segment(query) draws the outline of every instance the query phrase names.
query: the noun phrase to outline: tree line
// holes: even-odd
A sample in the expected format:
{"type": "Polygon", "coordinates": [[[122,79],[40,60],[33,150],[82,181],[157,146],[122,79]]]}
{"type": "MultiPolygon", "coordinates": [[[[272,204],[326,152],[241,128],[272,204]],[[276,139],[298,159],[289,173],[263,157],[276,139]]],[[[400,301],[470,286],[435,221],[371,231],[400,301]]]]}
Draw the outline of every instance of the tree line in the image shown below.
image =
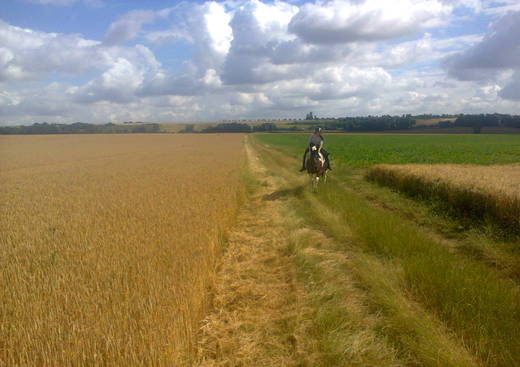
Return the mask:
{"type": "Polygon", "coordinates": [[[241,133],[264,132],[279,132],[302,131],[302,129],[299,129],[295,126],[288,126],[284,124],[265,123],[261,124],[254,124],[252,125],[244,123],[220,123],[213,126],[210,126],[200,130],[195,130],[193,125],[187,125],[178,133],[241,133]]]}
{"type": "Polygon", "coordinates": [[[76,134],[110,134],[114,133],[118,134],[125,133],[160,133],[160,125],[156,123],[133,125],[119,125],[111,123],[103,124],[91,124],[79,122],[69,124],[45,123],[37,123],[30,125],[0,127],[0,134],[76,134]]]}
{"type": "MultiPolygon", "coordinates": [[[[264,132],[294,132],[310,130],[317,126],[321,126],[324,130],[343,131],[350,132],[404,130],[414,128],[417,116],[408,115],[396,116],[385,115],[381,116],[347,117],[324,120],[310,120],[294,121],[287,124],[264,123],[260,124],[234,123],[221,123],[196,131],[193,124],[187,125],[179,133],[241,133],[264,132]]],[[[44,122],[31,125],[0,127],[0,134],[94,134],[101,133],[105,134],[116,133],[161,133],[160,123],[141,123],[133,125],[108,123],[99,125],[79,122],[67,124],[48,123],[44,122]]],[[[471,127],[475,133],[479,133],[483,127],[501,127],[520,128],[520,115],[501,114],[464,114],[456,115],[456,121],[446,120],[438,122],[437,126],[441,128],[458,127],[471,127]]],[[[448,115],[420,115],[426,117],[441,116],[447,118],[448,115]]]]}
{"type": "Polygon", "coordinates": [[[401,129],[408,129],[414,126],[415,120],[409,116],[392,116],[387,115],[383,116],[355,117],[321,121],[304,121],[298,122],[296,121],[291,124],[281,124],[267,123],[250,125],[245,123],[222,123],[205,128],[199,131],[195,131],[193,125],[188,125],[179,133],[192,133],[196,132],[205,133],[240,133],[263,132],[294,132],[310,130],[317,126],[321,126],[324,130],[347,131],[376,131],[401,129]]]}
{"type": "Polygon", "coordinates": [[[520,128],[520,115],[500,114],[496,113],[494,114],[483,114],[473,115],[463,114],[459,115],[455,121],[439,121],[438,126],[443,128],[454,127],[471,127],[477,134],[484,127],[501,127],[520,128]]]}
{"type": "Polygon", "coordinates": [[[333,121],[324,123],[324,128],[328,130],[359,131],[378,131],[411,129],[415,124],[415,120],[410,115],[402,116],[396,116],[384,115],[382,116],[354,117],[347,117],[333,121]]]}

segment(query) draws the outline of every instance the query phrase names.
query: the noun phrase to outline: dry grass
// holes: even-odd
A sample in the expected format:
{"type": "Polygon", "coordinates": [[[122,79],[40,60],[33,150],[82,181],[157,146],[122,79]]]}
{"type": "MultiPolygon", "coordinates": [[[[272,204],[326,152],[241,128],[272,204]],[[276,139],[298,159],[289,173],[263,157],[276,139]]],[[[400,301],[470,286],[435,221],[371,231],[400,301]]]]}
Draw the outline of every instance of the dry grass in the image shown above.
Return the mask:
{"type": "Polygon", "coordinates": [[[512,165],[486,166],[456,165],[381,165],[375,166],[368,171],[367,178],[382,184],[393,187],[412,195],[440,200],[451,208],[466,216],[495,222],[508,231],[516,233],[520,227],[520,164],[512,165]]]}
{"type": "Polygon", "coordinates": [[[312,347],[314,339],[309,337],[308,330],[312,322],[306,315],[305,308],[301,301],[302,292],[296,280],[296,274],[290,258],[284,251],[287,232],[280,208],[280,202],[276,200],[264,200],[258,194],[253,197],[239,217],[238,223],[230,234],[228,245],[217,274],[213,312],[205,320],[202,330],[200,349],[200,366],[294,366],[316,365],[308,361],[314,361],[317,353],[312,347]]]}
{"type": "Polygon", "coordinates": [[[234,218],[243,186],[240,178],[243,161],[243,135],[210,136],[138,135],[82,136],[24,136],[0,137],[0,300],[0,366],[82,366],[89,365],[122,366],[141,365],[166,366],[189,364],[193,353],[193,338],[205,312],[207,288],[211,286],[215,261],[223,236],[234,218]]]}
{"type": "Polygon", "coordinates": [[[302,302],[304,293],[296,278],[296,271],[289,254],[286,250],[287,238],[292,228],[287,219],[287,213],[283,212],[284,205],[277,193],[279,180],[268,173],[249,144],[246,144],[250,174],[257,184],[254,191],[250,193],[247,204],[238,217],[237,223],[230,232],[228,245],[220,263],[215,282],[215,294],[212,311],[202,323],[199,348],[199,366],[299,366],[316,365],[317,352],[315,347],[316,341],[307,334],[312,322],[308,316],[308,307],[302,302]]]}

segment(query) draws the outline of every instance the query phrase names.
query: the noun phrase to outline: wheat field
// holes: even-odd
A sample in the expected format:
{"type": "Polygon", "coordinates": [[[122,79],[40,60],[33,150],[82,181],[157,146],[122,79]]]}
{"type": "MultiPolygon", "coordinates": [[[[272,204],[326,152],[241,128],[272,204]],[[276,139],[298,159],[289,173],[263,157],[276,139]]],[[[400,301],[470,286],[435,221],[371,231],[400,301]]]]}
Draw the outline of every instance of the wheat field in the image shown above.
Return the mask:
{"type": "Polygon", "coordinates": [[[398,189],[413,195],[431,197],[442,200],[451,207],[465,215],[482,219],[489,219],[496,222],[505,229],[515,232],[520,228],[520,164],[487,166],[446,164],[430,165],[406,164],[404,165],[378,165],[371,168],[367,174],[367,178],[398,189]]]}
{"type": "Polygon", "coordinates": [[[166,366],[189,364],[193,353],[193,338],[209,303],[205,296],[212,283],[216,258],[226,231],[232,223],[243,194],[242,171],[244,167],[243,135],[167,135],[152,135],[0,136],[0,366],[83,366],[88,365],[123,366],[139,365],[166,366]]]}

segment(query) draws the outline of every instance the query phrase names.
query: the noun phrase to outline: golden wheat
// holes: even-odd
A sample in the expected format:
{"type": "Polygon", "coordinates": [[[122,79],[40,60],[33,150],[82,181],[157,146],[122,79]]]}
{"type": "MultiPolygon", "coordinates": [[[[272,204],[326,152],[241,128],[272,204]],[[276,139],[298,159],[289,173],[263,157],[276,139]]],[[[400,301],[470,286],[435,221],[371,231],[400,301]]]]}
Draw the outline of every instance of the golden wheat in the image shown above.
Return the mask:
{"type": "Polygon", "coordinates": [[[394,187],[414,195],[427,196],[434,196],[443,200],[449,205],[465,214],[479,218],[488,218],[499,222],[499,224],[514,232],[520,228],[520,164],[487,166],[461,165],[448,164],[438,165],[422,165],[410,164],[406,165],[378,165],[371,168],[366,177],[383,184],[394,187]]]}
{"type": "Polygon", "coordinates": [[[0,137],[0,300],[0,366],[76,366],[95,365],[118,366],[142,365],[165,366],[188,364],[193,352],[193,337],[207,305],[206,295],[211,282],[222,236],[233,220],[242,190],[241,170],[244,163],[243,137],[239,135],[184,136],[174,135],[76,135],[72,136],[24,136],[0,137]]]}

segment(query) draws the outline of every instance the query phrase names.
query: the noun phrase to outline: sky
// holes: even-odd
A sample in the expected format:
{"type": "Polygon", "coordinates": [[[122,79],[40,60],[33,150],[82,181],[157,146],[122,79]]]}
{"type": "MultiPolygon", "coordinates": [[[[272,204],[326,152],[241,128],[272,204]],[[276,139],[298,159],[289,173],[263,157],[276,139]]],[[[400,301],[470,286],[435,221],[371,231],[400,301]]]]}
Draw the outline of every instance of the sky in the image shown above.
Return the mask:
{"type": "Polygon", "coordinates": [[[134,121],[161,122],[186,122],[255,119],[303,118],[310,110],[319,117],[336,117],[392,114],[520,113],[520,0],[391,0],[296,1],[238,0],[219,1],[27,0],[1,0],[0,5],[0,126],[44,122],[71,123],[76,121],[95,123],[134,121]]]}

